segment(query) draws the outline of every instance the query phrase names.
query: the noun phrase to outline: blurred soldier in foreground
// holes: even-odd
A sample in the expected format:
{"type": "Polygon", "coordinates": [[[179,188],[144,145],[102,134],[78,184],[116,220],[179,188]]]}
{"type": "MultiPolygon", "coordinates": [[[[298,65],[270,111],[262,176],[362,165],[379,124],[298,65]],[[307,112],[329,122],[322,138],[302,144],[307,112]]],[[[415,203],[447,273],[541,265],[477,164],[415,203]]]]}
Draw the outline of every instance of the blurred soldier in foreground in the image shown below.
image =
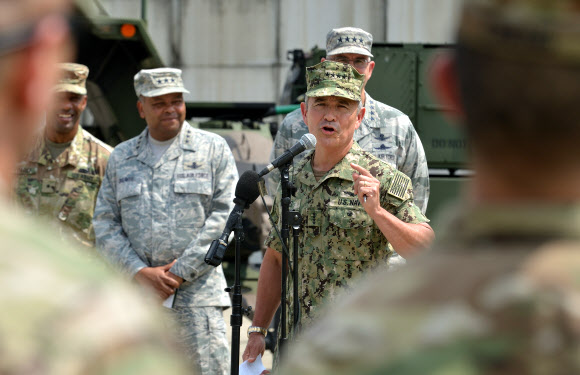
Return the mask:
{"type": "MultiPolygon", "coordinates": [[[[355,68],[360,74],[364,74],[364,84],[361,96],[362,104],[365,108],[365,114],[360,126],[354,133],[354,139],[362,149],[384,161],[411,178],[412,182],[415,204],[425,213],[429,196],[429,179],[427,163],[423,146],[408,116],[397,109],[373,99],[364,88],[371,77],[375,65],[371,51],[373,39],[371,34],[361,29],[352,27],[345,27],[330,30],[326,38],[326,57],[320,61],[329,60],[349,64],[355,68]]],[[[274,160],[295,144],[309,130],[303,119],[300,109],[296,109],[285,117],[276,135],[270,160],[274,160]]],[[[276,170],[268,175],[269,189],[274,192],[280,180],[280,173],[276,170]]],[[[305,154],[299,154],[294,159],[294,166],[303,158],[305,154]]]]}
{"type": "Polygon", "coordinates": [[[70,3],[64,0],[0,0],[0,268],[0,374],[39,374],[56,375],[91,374],[185,374],[182,362],[172,349],[156,314],[151,312],[141,300],[138,293],[123,282],[114,278],[101,267],[85,263],[85,259],[62,243],[60,239],[9,203],[10,188],[15,182],[17,164],[27,153],[34,141],[59,74],[56,64],[70,57],[66,17],[70,3]]]}
{"type": "Polygon", "coordinates": [[[25,161],[20,163],[17,191],[17,199],[27,212],[34,215],[41,215],[53,223],[57,223],[64,238],[74,238],[78,243],[90,248],[94,248],[94,233],[92,225],[92,219],[97,196],[112,148],[91,135],[80,126],[80,118],[87,105],[86,81],[89,71],[85,65],[66,63],[60,65],[62,75],[55,89],[54,106],[48,112],[44,134],[40,136],[36,145],[25,161]]]}
{"type": "MultiPolygon", "coordinates": [[[[353,133],[361,124],[366,110],[361,103],[361,93],[365,78],[351,66],[337,62],[325,61],[307,69],[307,86],[306,100],[301,106],[302,116],[310,131],[317,139],[315,150],[308,153],[296,167],[295,176],[297,190],[290,209],[301,213],[304,228],[299,243],[299,277],[300,322],[305,329],[313,320],[321,317],[320,309],[323,304],[333,300],[340,288],[346,288],[366,271],[387,262],[392,253],[389,249],[388,243],[403,256],[408,256],[429,245],[434,235],[427,219],[413,202],[412,184],[409,178],[386,163],[360,148],[353,138],[353,133]]],[[[272,230],[267,242],[268,248],[261,266],[257,292],[256,310],[252,327],[248,329],[249,339],[243,358],[253,362],[257,355],[264,352],[266,330],[280,302],[281,288],[282,248],[280,240],[272,230]]],[[[273,217],[278,217],[278,206],[274,206],[273,217]]],[[[288,297],[289,311],[292,311],[292,297],[288,297]]],[[[281,192],[279,187],[276,202],[280,202],[281,192]]]]}
{"type": "Polygon", "coordinates": [[[368,280],[352,295],[341,300],[321,323],[307,332],[285,361],[286,367],[280,374],[576,374],[580,371],[580,165],[577,145],[580,135],[580,0],[485,0],[467,2],[462,13],[455,55],[437,61],[433,69],[435,87],[445,104],[456,107],[471,143],[471,161],[476,172],[463,202],[449,219],[446,232],[440,235],[436,250],[410,264],[403,272],[381,273],[368,280]]]}
{"type": "Polygon", "coordinates": [[[178,323],[180,338],[194,367],[203,375],[229,374],[230,355],[222,309],[230,306],[230,299],[225,291],[226,283],[221,266],[213,267],[203,261],[213,239],[219,238],[233,205],[234,190],[238,176],[233,155],[224,138],[212,133],[193,128],[185,120],[185,102],[182,93],[189,93],[184,87],[180,69],[161,68],[141,71],[135,75],[134,82],[139,113],[148,127],[138,136],[117,146],[111,155],[95,211],[94,224],[98,249],[108,261],[123,273],[154,293],[162,300],[170,299],[165,304],[178,323]]]}

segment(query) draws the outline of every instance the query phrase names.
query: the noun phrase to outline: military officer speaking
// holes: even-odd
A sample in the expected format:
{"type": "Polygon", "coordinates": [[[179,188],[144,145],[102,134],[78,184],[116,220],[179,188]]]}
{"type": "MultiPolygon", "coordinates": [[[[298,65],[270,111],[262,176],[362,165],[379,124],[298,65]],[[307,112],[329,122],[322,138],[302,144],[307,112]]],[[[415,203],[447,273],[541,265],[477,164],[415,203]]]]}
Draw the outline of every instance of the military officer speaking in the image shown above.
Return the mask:
{"type": "Polygon", "coordinates": [[[138,136],[117,146],[111,156],[103,184],[98,196],[94,219],[97,247],[105,258],[125,274],[156,294],[162,300],[173,297],[173,308],[169,311],[178,323],[179,336],[195,369],[201,374],[229,374],[229,351],[222,309],[230,305],[229,297],[224,290],[226,286],[222,268],[206,265],[204,259],[211,242],[221,234],[233,205],[234,189],[238,176],[233,156],[225,140],[218,135],[193,128],[185,120],[185,105],[183,93],[188,93],[184,86],[179,69],[159,68],[141,71],[134,76],[135,91],[138,97],[137,106],[140,116],[147,122],[147,128],[138,136]]]}
{"type": "MultiPolygon", "coordinates": [[[[310,131],[317,139],[315,150],[307,154],[295,168],[294,177],[297,191],[290,208],[299,212],[304,219],[304,230],[299,240],[299,284],[300,322],[305,326],[320,316],[322,305],[332,300],[341,288],[347,287],[354,280],[373,267],[387,263],[392,253],[389,244],[402,256],[407,257],[428,245],[433,238],[433,232],[421,210],[413,202],[413,190],[410,178],[361,148],[352,136],[363,120],[365,109],[361,104],[361,93],[365,77],[349,65],[331,61],[325,61],[307,69],[307,87],[306,100],[301,106],[302,116],[310,131]]],[[[280,302],[282,255],[281,241],[272,232],[267,241],[268,247],[260,271],[254,320],[248,332],[250,336],[243,358],[253,362],[257,356],[264,351],[266,330],[280,302]]],[[[281,194],[278,188],[277,197],[278,203],[281,194]]],[[[275,205],[273,216],[278,216],[275,205]]]]}
{"type": "Polygon", "coordinates": [[[94,248],[94,233],[92,225],[92,218],[97,195],[112,148],[99,140],[81,127],[80,118],[87,105],[87,95],[86,82],[89,70],[86,66],[80,64],[65,63],[59,64],[61,77],[54,89],[54,104],[46,116],[46,125],[33,150],[19,166],[19,175],[16,191],[16,198],[29,214],[44,216],[51,223],[56,223],[63,237],[73,239],[78,243],[90,248],[94,248]]]}

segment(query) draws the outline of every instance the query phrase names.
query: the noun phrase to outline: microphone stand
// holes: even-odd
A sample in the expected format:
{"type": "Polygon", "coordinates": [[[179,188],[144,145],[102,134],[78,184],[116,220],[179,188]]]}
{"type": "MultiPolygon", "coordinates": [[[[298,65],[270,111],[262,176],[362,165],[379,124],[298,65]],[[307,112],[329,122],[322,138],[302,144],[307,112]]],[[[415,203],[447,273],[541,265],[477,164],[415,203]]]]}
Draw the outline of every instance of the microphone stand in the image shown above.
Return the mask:
{"type": "MultiPolygon", "coordinates": [[[[239,375],[240,329],[242,325],[242,315],[249,315],[252,307],[243,308],[242,305],[241,272],[241,243],[244,239],[242,216],[244,209],[250,207],[246,202],[243,209],[232,211],[234,223],[233,227],[235,242],[235,268],[234,285],[225,289],[225,291],[232,294],[232,313],[230,317],[230,325],[232,328],[231,375],[239,375]]],[[[227,247],[226,239],[213,240],[209,250],[206,255],[205,262],[215,267],[220,265],[227,247]]]]}
{"type": "Polygon", "coordinates": [[[250,305],[247,309],[242,307],[242,293],[240,276],[241,254],[241,243],[244,239],[244,236],[242,220],[242,211],[237,218],[234,228],[235,237],[235,269],[234,286],[226,288],[226,292],[231,292],[233,288],[232,301],[232,313],[230,317],[230,324],[232,328],[231,375],[239,375],[240,332],[240,328],[242,325],[242,314],[249,315],[252,308],[250,305]]]}
{"type": "MultiPolygon", "coordinates": [[[[289,171],[290,163],[287,163],[279,167],[281,178],[281,240],[283,244],[283,248],[288,249],[289,235],[289,209],[291,198],[290,199],[292,187],[289,178],[289,171]]],[[[286,252],[282,250],[282,269],[281,300],[281,334],[278,349],[281,355],[282,354],[288,339],[287,334],[287,329],[286,325],[287,321],[287,308],[286,303],[287,299],[286,292],[287,288],[288,264],[288,256],[286,252]]]]}
{"type": "MultiPolygon", "coordinates": [[[[289,210],[291,198],[296,192],[296,187],[290,182],[289,175],[291,161],[279,167],[281,178],[281,228],[280,233],[284,248],[288,249],[290,230],[290,225],[292,226],[294,235],[293,248],[293,324],[293,331],[297,332],[299,321],[299,313],[300,309],[298,291],[298,240],[302,219],[299,212],[289,210]]],[[[278,348],[281,354],[288,340],[287,325],[287,291],[288,269],[288,255],[286,251],[282,251],[282,269],[281,312],[281,333],[278,348]]]]}

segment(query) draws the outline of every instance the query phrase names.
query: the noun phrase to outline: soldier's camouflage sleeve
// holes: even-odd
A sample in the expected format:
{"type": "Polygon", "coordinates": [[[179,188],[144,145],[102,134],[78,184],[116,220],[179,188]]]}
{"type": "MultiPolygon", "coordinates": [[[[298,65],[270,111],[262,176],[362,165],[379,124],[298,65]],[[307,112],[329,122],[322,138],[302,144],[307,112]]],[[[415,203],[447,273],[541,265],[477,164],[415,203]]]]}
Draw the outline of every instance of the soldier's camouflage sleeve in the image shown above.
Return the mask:
{"type": "Polygon", "coordinates": [[[413,185],[414,202],[425,214],[427,206],[430,192],[429,173],[425,152],[421,141],[417,133],[408,119],[409,125],[408,132],[405,138],[406,150],[406,154],[401,157],[402,162],[397,168],[406,175],[411,178],[413,185]]]}
{"type": "Polygon", "coordinates": [[[360,128],[355,131],[354,137],[364,150],[369,152],[387,162],[406,175],[412,180],[415,204],[425,213],[428,201],[430,188],[428,166],[422,143],[409,117],[399,110],[388,105],[375,100],[367,93],[367,103],[365,107],[367,111],[360,128]],[[362,135],[366,132],[371,132],[372,143],[362,135]]]}
{"type": "Polygon", "coordinates": [[[233,207],[233,203],[235,188],[238,178],[238,172],[232,152],[224,139],[220,137],[216,139],[216,144],[214,148],[215,152],[213,156],[214,170],[214,181],[212,202],[210,212],[206,219],[203,227],[199,232],[195,239],[189,244],[170,271],[186,280],[191,280],[203,274],[214,267],[207,264],[204,260],[212,241],[220,236],[223,231],[228,217],[233,207]]]}
{"type": "Polygon", "coordinates": [[[33,374],[54,375],[99,374],[157,374],[165,372],[173,374],[192,374],[192,369],[188,368],[179,347],[162,318],[162,312],[154,309],[135,287],[123,280],[100,262],[90,261],[81,253],[58,238],[57,234],[41,223],[24,216],[8,204],[0,201],[0,236],[2,240],[0,263],[0,282],[2,286],[0,317],[0,374],[33,374]]]}
{"type": "MultiPolygon", "coordinates": [[[[270,157],[271,161],[282,155],[285,151],[289,149],[297,143],[303,135],[309,132],[307,125],[303,121],[301,110],[299,108],[287,114],[287,115],[282,122],[275,137],[270,157]]],[[[278,169],[275,169],[266,176],[267,187],[270,195],[273,195],[280,181],[280,174],[278,169]]],[[[302,153],[294,157],[293,164],[296,165],[304,157],[306,153],[302,153]]]]}
{"type": "Polygon", "coordinates": [[[106,260],[130,278],[133,278],[138,271],[149,266],[139,256],[132,247],[130,242],[122,226],[122,220],[119,205],[117,199],[117,183],[118,161],[121,157],[120,153],[120,149],[115,149],[111,155],[108,162],[104,179],[98,194],[93,220],[93,225],[95,233],[97,249],[106,260]]]}

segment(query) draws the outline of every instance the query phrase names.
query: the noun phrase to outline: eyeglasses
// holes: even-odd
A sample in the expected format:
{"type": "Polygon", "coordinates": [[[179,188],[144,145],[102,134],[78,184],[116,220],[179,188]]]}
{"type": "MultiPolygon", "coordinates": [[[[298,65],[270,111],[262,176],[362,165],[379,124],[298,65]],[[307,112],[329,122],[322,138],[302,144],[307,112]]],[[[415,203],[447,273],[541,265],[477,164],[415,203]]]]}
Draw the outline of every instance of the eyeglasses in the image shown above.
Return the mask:
{"type": "Polygon", "coordinates": [[[370,58],[361,58],[349,59],[345,57],[343,57],[337,56],[329,59],[333,61],[351,65],[356,68],[358,69],[362,69],[366,68],[366,67],[370,61],[370,58]]]}

